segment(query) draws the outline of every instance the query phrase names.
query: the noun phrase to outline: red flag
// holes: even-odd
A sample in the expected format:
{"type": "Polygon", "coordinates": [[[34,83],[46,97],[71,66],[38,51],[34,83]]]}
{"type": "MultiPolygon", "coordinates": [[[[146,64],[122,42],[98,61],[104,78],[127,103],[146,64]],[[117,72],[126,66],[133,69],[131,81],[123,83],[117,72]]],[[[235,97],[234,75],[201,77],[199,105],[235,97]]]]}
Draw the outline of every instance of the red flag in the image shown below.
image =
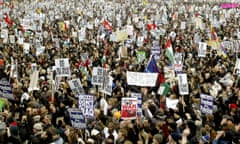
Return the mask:
{"type": "Polygon", "coordinates": [[[109,29],[107,30],[112,30],[112,27],[110,23],[106,20],[104,20],[103,23],[104,28],[109,29]]]}
{"type": "Polygon", "coordinates": [[[158,75],[158,80],[160,84],[165,82],[164,74],[161,72],[159,72],[158,75]]]}
{"type": "Polygon", "coordinates": [[[165,45],[165,48],[171,47],[171,38],[168,38],[168,39],[165,45]]]}
{"type": "Polygon", "coordinates": [[[149,32],[150,31],[154,29],[156,29],[157,25],[154,23],[152,24],[147,24],[147,28],[149,32]]]}
{"type": "Polygon", "coordinates": [[[89,64],[90,63],[88,59],[87,59],[83,65],[85,67],[87,67],[89,64]]]}
{"type": "Polygon", "coordinates": [[[5,12],[4,16],[5,14],[5,18],[4,19],[6,23],[10,26],[13,26],[13,22],[5,12]]]}

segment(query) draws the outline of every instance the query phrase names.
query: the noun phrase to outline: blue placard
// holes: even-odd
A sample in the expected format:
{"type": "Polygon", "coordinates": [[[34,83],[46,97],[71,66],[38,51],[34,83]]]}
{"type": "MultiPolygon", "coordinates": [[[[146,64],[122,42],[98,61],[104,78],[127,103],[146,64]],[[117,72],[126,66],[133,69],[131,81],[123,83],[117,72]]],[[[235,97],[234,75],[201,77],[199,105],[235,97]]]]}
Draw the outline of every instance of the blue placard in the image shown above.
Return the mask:
{"type": "Polygon", "coordinates": [[[0,79],[0,96],[11,100],[14,100],[14,98],[11,85],[10,84],[7,80],[2,79],[1,81],[0,79]]]}
{"type": "Polygon", "coordinates": [[[86,128],[86,124],[84,115],[83,114],[80,109],[68,109],[68,110],[70,117],[71,122],[73,127],[77,129],[82,129],[86,128]]]}

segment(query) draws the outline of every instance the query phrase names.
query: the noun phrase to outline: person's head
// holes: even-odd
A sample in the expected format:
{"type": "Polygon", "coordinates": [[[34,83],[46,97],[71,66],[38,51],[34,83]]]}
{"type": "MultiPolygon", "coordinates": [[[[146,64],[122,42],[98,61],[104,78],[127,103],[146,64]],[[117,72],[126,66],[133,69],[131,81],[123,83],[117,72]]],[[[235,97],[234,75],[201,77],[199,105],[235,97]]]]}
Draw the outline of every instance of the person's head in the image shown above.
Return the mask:
{"type": "Polygon", "coordinates": [[[153,137],[153,143],[151,144],[161,144],[163,141],[163,136],[160,134],[155,134],[153,137]]]}
{"type": "Polygon", "coordinates": [[[128,135],[128,133],[126,129],[124,128],[120,129],[119,128],[118,135],[118,139],[121,140],[126,139],[128,135]]]}
{"type": "Polygon", "coordinates": [[[113,132],[115,127],[114,124],[115,123],[110,122],[108,125],[108,129],[109,133],[112,133],[113,132]]]}
{"type": "Polygon", "coordinates": [[[35,133],[42,132],[43,129],[42,124],[43,123],[35,123],[33,127],[33,132],[35,133]]]}
{"type": "Polygon", "coordinates": [[[42,122],[47,125],[51,123],[51,120],[49,115],[45,115],[44,117],[43,115],[42,122]]]}

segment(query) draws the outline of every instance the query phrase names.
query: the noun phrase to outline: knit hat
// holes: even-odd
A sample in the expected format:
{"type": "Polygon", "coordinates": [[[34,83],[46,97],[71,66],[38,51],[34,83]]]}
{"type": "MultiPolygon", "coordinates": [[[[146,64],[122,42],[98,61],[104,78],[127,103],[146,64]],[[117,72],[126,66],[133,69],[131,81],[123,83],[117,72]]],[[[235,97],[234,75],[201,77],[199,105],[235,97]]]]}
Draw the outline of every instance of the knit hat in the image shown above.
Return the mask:
{"type": "Polygon", "coordinates": [[[210,139],[211,138],[207,135],[203,136],[202,136],[200,140],[205,144],[208,144],[210,139]]]}
{"type": "Polygon", "coordinates": [[[232,103],[233,104],[229,104],[229,108],[233,109],[237,109],[238,107],[236,104],[232,103]]]}

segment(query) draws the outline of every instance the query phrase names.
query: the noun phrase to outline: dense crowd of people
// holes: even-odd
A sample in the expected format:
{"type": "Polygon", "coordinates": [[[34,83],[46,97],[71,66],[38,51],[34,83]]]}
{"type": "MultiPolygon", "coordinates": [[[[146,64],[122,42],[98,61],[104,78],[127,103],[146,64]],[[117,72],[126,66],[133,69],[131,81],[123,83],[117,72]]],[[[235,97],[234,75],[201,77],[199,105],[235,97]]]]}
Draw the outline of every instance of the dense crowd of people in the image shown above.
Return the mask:
{"type": "Polygon", "coordinates": [[[22,2],[14,1],[0,3],[1,20],[0,57],[1,80],[5,80],[10,82],[14,99],[8,99],[1,95],[0,104],[1,111],[0,128],[0,144],[38,144],[42,143],[61,144],[98,144],[102,143],[111,144],[173,144],[177,143],[186,144],[240,144],[240,83],[238,73],[234,72],[237,59],[239,59],[240,41],[240,11],[238,7],[225,9],[221,8],[221,2],[211,1],[150,1],[145,0],[121,1],[99,1],[95,0],[85,1],[72,0],[68,1],[54,0],[45,1],[39,0],[22,2]],[[69,86],[67,80],[79,77],[85,94],[94,95],[94,117],[86,119],[86,129],[77,129],[73,127],[67,109],[72,108],[78,108],[78,99],[69,86]],[[126,71],[144,72],[151,56],[151,49],[157,40],[161,53],[156,61],[159,77],[154,87],[144,87],[128,85],[126,71]],[[166,78],[165,67],[173,67],[173,63],[166,53],[166,44],[169,38],[174,52],[183,54],[181,73],[187,73],[189,94],[181,95],[178,88],[178,83],[175,77],[178,72],[175,70],[174,77],[166,78]],[[131,92],[142,93],[142,115],[130,120],[121,120],[121,98],[129,97],[131,92]],[[99,86],[91,84],[91,79],[93,67],[105,67],[113,79],[113,83],[111,95],[107,95],[99,91],[99,86]],[[56,58],[69,58],[71,77],[62,77],[57,80],[54,70],[56,58]],[[206,94],[213,97],[212,113],[208,114],[201,112],[200,108],[201,102],[200,94],[206,94]],[[32,72],[34,62],[39,72],[37,84],[38,89],[29,90],[32,72]],[[120,40],[113,40],[112,34],[117,31],[125,30],[128,25],[133,26],[132,34],[128,33],[126,38],[116,38],[120,40]],[[220,43],[226,41],[232,45],[225,45],[225,54],[208,41],[217,39],[220,43]],[[206,57],[198,57],[199,42],[207,42],[206,57]],[[169,92],[165,94],[158,94],[159,86],[164,83],[169,85],[169,92]],[[176,108],[169,107],[166,103],[167,99],[178,100],[176,108]],[[146,58],[139,62],[137,54],[138,50],[146,52],[146,58]],[[105,112],[102,103],[103,99],[107,104],[107,112],[105,112]],[[29,43],[29,50],[25,52],[24,43],[29,43]],[[125,56],[120,52],[124,46],[126,50],[125,56]],[[84,53],[88,54],[87,60],[82,58],[84,53]],[[216,39],[212,38],[213,28],[216,39]],[[8,29],[7,37],[3,32],[8,29]],[[41,51],[37,48],[45,48],[41,51]]]}

